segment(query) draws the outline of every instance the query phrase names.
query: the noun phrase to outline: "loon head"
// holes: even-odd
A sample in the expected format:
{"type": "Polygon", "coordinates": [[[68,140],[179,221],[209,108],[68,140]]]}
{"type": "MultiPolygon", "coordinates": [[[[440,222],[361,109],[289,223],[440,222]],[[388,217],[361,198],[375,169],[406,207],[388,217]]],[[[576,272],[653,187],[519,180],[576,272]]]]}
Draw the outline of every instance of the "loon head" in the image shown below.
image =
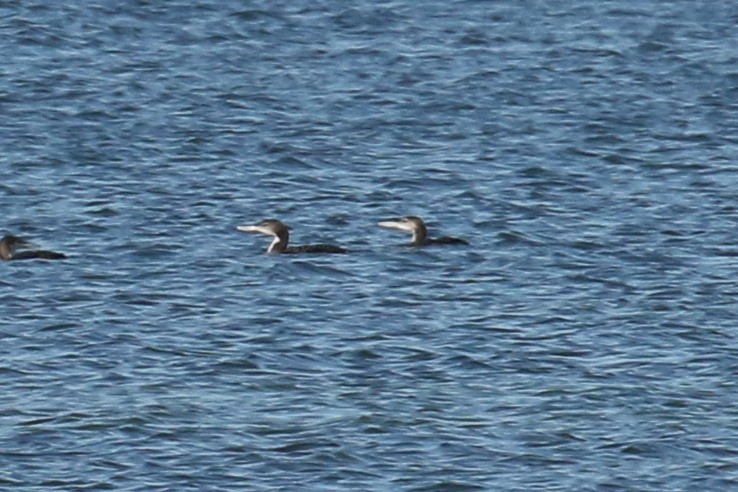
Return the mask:
{"type": "Polygon", "coordinates": [[[289,240],[289,227],[277,219],[266,219],[254,225],[241,225],[237,226],[237,230],[244,232],[255,232],[274,237],[274,239],[266,252],[279,252],[285,249],[289,240]]]}
{"type": "Polygon", "coordinates": [[[406,216],[404,217],[388,219],[378,222],[378,226],[400,230],[412,233],[412,237],[411,244],[421,244],[426,239],[427,231],[423,220],[416,216],[406,216]]]}
{"type": "Polygon", "coordinates": [[[17,248],[29,247],[33,247],[34,244],[24,239],[14,235],[9,234],[4,236],[0,242],[0,259],[6,260],[12,258],[14,253],[17,248]]]}

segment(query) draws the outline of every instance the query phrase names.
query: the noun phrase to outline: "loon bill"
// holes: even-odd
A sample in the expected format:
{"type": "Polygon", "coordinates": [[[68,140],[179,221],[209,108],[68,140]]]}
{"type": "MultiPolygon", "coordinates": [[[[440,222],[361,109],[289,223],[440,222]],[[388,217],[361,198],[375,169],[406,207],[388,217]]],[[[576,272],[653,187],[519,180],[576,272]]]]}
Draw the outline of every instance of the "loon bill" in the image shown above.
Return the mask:
{"type": "Polygon", "coordinates": [[[269,253],[348,253],[349,251],[336,245],[326,244],[317,244],[297,246],[288,246],[289,238],[289,230],[287,226],[280,221],[275,219],[266,219],[254,225],[245,225],[237,226],[237,230],[244,232],[254,232],[270,236],[274,238],[267,251],[269,253]]]}
{"type": "Polygon", "coordinates": [[[429,245],[461,244],[466,245],[470,244],[466,240],[459,238],[444,236],[437,238],[429,238],[427,235],[427,229],[422,219],[416,216],[408,216],[404,217],[388,219],[378,222],[379,226],[403,231],[412,233],[412,238],[409,245],[417,247],[429,245]]]}
{"type": "Polygon", "coordinates": [[[0,260],[44,259],[62,259],[67,258],[65,254],[44,250],[26,249],[34,247],[34,244],[23,238],[12,235],[5,235],[0,242],[0,260]],[[19,252],[18,249],[24,249],[19,252]]]}

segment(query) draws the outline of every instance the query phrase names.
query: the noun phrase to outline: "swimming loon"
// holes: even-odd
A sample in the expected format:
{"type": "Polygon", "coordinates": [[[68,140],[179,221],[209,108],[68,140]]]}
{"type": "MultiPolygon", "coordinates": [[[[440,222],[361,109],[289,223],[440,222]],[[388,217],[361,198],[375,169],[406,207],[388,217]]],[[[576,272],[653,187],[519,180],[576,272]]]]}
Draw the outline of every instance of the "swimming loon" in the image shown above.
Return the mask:
{"type": "Polygon", "coordinates": [[[396,229],[412,233],[412,239],[408,246],[413,246],[417,247],[436,244],[469,244],[466,240],[459,238],[444,236],[437,238],[431,238],[427,237],[427,230],[423,220],[416,216],[407,216],[405,217],[389,219],[378,222],[378,226],[389,228],[396,229]]]}
{"type": "Polygon", "coordinates": [[[18,248],[29,248],[34,246],[32,243],[22,238],[12,235],[5,235],[0,242],[0,260],[42,259],[63,259],[67,257],[63,254],[45,250],[31,250],[17,251],[18,248]]]}
{"type": "Polygon", "coordinates": [[[280,221],[275,219],[266,219],[254,225],[243,225],[237,226],[238,230],[244,232],[255,232],[275,237],[267,251],[269,253],[348,253],[349,251],[341,247],[329,244],[318,244],[288,247],[289,235],[288,227],[280,221]]]}

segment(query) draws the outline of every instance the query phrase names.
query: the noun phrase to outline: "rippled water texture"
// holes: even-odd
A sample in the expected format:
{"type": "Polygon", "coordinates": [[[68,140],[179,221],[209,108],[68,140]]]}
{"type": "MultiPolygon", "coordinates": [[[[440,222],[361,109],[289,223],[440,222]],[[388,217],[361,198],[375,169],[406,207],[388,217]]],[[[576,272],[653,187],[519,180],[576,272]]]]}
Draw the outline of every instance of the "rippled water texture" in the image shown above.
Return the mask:
{"type": "Polygon", "coordinates": [[[0,279],[0,488],[10,490],[113,490],[710,491],[738,489],[738,342],[736,336],[738,286],[738,3],[725,1],[288,1],[30,1],[0,3],[0,111],[0,233],[15,233],[71,257],[64,261],[1,262],[0,279]],[[290,224],[293,243],[334,242],[353,250],[350,255],[264,255],[269,239],[234,230],[269,216],[290,224]],[[432,233],[466,237],[471,247],[402,248],[409,236],[377,227],[377,220],[408,214],[424,216],[432,233]]]}

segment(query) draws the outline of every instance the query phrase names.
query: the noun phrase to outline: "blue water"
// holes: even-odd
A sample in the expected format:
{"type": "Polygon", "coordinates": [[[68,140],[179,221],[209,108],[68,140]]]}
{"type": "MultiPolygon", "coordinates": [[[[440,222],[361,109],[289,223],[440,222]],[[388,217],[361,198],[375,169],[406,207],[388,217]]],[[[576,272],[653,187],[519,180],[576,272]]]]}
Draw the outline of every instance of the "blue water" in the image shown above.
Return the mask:
{"type": "Polygon", "coordinates": [[[0,263],[0,490],[128,490],[647,491],[734,490],[738,483],[738,3],[706,1],[368,1],[29,1],[0,4],[0,171],[0,232],[26,236],[45,248],[68,253],[69,260],[0,263]],[[269,238],[236,232],[235,226],[278,217],[291,226],[293,243],[336,242],[354,251],[350,255],[265,256],[269,238]],[[375,226],[380,219],[409,214],[424,216],[433,234],[464,236],[471,247],[403,248],[407,236],[375,226]]]}

